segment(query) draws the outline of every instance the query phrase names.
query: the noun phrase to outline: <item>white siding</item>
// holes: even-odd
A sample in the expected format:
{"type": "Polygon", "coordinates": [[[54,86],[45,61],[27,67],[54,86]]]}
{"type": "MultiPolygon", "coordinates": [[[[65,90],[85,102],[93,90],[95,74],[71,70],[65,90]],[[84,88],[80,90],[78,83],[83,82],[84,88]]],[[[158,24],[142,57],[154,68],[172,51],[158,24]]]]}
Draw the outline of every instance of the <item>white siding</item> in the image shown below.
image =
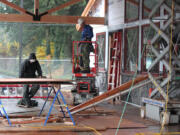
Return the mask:
{"type": "Polygon", "coordinates": [[[125,23],[124,22],[124,14],[125,10],[124,5],[125,7],[125,1],[123,0],[109,0],[108,7],[109,8],[108,11],[109,12],[108,15],[109,26],[117,25],[125,23]]]}

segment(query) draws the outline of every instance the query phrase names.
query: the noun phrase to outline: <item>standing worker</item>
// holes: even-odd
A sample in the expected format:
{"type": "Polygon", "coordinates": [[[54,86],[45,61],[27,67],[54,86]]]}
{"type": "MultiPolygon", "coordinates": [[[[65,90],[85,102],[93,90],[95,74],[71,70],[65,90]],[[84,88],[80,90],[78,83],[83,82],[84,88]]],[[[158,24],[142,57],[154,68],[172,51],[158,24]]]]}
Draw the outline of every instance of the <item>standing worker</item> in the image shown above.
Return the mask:
{"type": "MultiPolygon", "coordinates": [[[[29,58],[24,61],[21,66],[20,76],[18,77],[23,78],[35,78],[39,77],[40,79],[42,76],[42,72],[41,67],[37,59],[36,60],[36,56],[35,53],[31,53],[29,56],[29,58]],[[36,74],[37,71],[38,75],[38,77],[36,74]]],[[[38,102],[34,101],[36,100],[31,100],[31,99],[37,92],[40,87],[41,86],[37,84],[33,84],[30,90],[29,89],[29,85],[24,85],[23,90],[24,88],[23,98],[18,102],[18,106],[31,107],[33,107],[38,106],[38,102]]]]}
{"type": "Polygon", "coordinates": [[[90,73],[90,68],[89,66],[90,60],[89,58],[90,52],[94,52],[94,50],[93,46],[91,42],[93,35],[93,28],[89,25],[85,24],[84,20],[80,18],[79,20],[78,18],[78,23],[80,27],[80,31],[82,32],[81,35],[81,41],[90,41],[88,42],[81,42],[79,45],[80,61],[80,65],[81,71],[79,72],[86,73],[90,73]]]}

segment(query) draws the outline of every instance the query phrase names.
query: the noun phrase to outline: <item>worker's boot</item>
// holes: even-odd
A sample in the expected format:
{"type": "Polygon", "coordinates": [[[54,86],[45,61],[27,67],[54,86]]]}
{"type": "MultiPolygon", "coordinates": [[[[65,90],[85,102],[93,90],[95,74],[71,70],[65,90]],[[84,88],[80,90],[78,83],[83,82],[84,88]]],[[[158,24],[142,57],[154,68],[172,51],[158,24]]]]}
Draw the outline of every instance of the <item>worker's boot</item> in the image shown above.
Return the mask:
{"type": "Polygon", "coordinates": [[[18,101],[17,105],[20,107],[24,107],[29,108],[31,107],[30,100],[27,98],[22,98],[22,99],[18,101]]]}
{"type": "Polygon", "coordinates": [[[33,107],[37,107],[38,106],[38,102],[35,100],[30,100],[32,108],[33,107]]]}
{"type": "Polygon", "coordinates": [[[88,67],[86,69],[85,67],[82,71],[81,69],[81,73],[90,73],[90,68],[88,67]]]}
{"type": "Polygon", "coordinates": [[[20,99],[17,103],[18,107],[19,106],[22,104],[22,100],[24,99],[20,99]]]}

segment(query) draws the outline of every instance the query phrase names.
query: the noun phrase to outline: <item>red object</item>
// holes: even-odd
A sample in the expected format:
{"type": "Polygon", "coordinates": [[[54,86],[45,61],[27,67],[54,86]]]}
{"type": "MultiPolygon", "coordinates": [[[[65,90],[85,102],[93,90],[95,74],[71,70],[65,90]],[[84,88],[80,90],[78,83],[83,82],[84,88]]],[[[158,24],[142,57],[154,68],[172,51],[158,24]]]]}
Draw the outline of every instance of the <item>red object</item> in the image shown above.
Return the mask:
{"type": "Polygon", "coordinates": [[[77,63],[79,63],[78,59],[79,61],[78,57],[80,56],[78,49],[79,47],[79,43],[92,43],[92,44],[94,47],[94,54],[90,55],[91,58],[94,58],[94,63],[93,67],[90,67],[91,69],[90,68],[91,72],[85,75],[88,77],[95,77],[96,74],[98,69],[98,61],[97,48],[98,50],[97,46],[98,47],[96,42],[94,41],[73,41],[72,56],[72,72],[76,77],[80,77],[84,75],[81,75],[85,73],[79,73],[80,70],[79,70],[80,68],[79,64],[77,63]],[[78,70],[78,71],[74,71],[77,70],[78,70]]]}
{"type": "Polygon", "coordinates": [[[153,90],[153,88],[149,88],[149,97],[150,97],[153,90]]]}
{"type": "Polygon", "coordinates": [[[112,90],[114,88],[118,87],[120,84],[120,76],[121,60],[121,45],[122,39],[121,32],[116,32],[113,36],[113,40],[112,38],[113,42],[111,47],[110,58],[110,64],[109,73],[108,86],[108,90],[112,90]]]}
{"type": "Polygon", "coordinates": [[[78,93],[84,92],[88,92],[89,94],[90,90],[90,83],[88,82],[80,82],[76,85],[78,85],[78,93]],[[81,89],[80,88],[81,83],[82,84],[87,84],[88,85],[88,89],[83,90],[81,89]]]}

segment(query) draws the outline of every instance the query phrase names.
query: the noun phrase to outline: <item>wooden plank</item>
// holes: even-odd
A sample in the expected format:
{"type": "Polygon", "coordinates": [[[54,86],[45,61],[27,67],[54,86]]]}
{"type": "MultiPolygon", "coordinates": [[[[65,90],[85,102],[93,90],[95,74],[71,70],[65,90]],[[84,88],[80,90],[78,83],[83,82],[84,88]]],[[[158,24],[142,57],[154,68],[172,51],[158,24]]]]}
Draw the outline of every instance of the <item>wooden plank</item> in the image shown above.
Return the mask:
{"type": "Polygon", "coordinates": [[[33,18],[32,16],[23,14],[22,15],[20,14],[0,14],[0,22],[32,22],[33,18]]]}
{"type": "Polygon", "coordinates": [[[70,1],[65,3],[58,6],[47,11],[48,13],[49,14],[50,14],[57,11],[65,8],[72,5],[77,3],[81,1],[82,0],[72,0],[70,1]]]}
{"type": "MultiPolygon", "coordinates": [[[[1,135],[10,135],[8,134],[13,135],[11,134],[20,135],[43,135],[47,134],[46,135],[50,134],[55,135],[55,134],[58,135],[56,134],[62,135],[77,135],[78,133],[76,134],[76,132],[92,132],[94,131],[90,128],[83,126],[73,126],[68,124],[64,125],[55,125],[43,126],[38,124],[37,126],[34,122],[34,126],[28,125],[22,125],[19,127],[11,127],[5,126],[7,127],[1,127],[0,130],[1,135]]],[[[102,128],[101,130],[103,130],[102,128]]]]}
{"type": "Polygon", "coordinates": [[[65,24],[76,24],[78,19],[78,18],[82,18],[88,22],[88,23],[95,24],[103,25],[104,23],[104,19],[105,21],[104,17],[87,17],[71,16],[43,16],[40,21],[33,21],[33,17],[28,15],[12,14],[0,14],[0,22],[22,22],[26,23],[30,22],[31,23],[48,23],[65,24]]]}
{"type": "Polygon", "coordinates": [[[89,0],[89,1],[82,14],[80,15],[83,16],[88,16],[90,10],[96,1],[97,0],[89,0]]]}
{"type": "Polygon", "coordinates": [[[27,12],[25,9],[20,7],[16,5],[11,2],[9,2],[6,0],[0,0],[0,2],[1,2],[14,9],[22,13],[26,14],[27,12]]]}
{"type": "MultiPolygon", "coordinates": [[[[87,17],[91,8],[92,8],[93,5],[93,6],[96,0],[89,0],[88,4],[87,5],[85,8],[83,12],[81,15],[82,17],[87,17]]],[[[78,24],[76,26],[77,31],[79,31],[80,27],[78,24]]],[[[86,23],[88,23],[88,21],[85,20],[86,23]]],[[[90,22],[89,24],[91,24],[90,22]]],[[[77,23],[77,22],[76,23],[77,23]]],[[[93,23],[94,24],[94,23],[93,23]]]]}
{"type": "MultiPolygon", "coordinates": [[[[77,118],[77,123],[81,123],[83,125],[97,129],[104,129],[102,128],[109,129],[116,129],[120,118],[120,116],[114,115],[109,115],[107,116],[89,116],[88,118],[84,116],[85,117],[81,117],[81,116],[77,118]]],[[[134,122],[125,118],[123,118],[123,121],[121,123],[120,129],[131,128],[146,128],[146,126],[142,123],[134,122]]],[[[111,135],[113,134],[108,134],[111,135]]],[[[122,134],[117,134],[120,135],[122,134]]]]}
{"type": "MultiPolygon", "coordinates": [[[[14,125],[15,124],[24,124],[37,123],[41,123],[45,122],[45,118],[41,118],[43,117],[39,118],[33,117],[35,118],[25,119],[13,119],[15,120],[11,119],[11,123],[14,125]]],[[[63,122],[62,118],[58,117],[49,117],[48,122],[47,120],[48,123],[53,122],[63,122]]],[[[8,125],[8,121],[6,120],[2,121],[5,122],[3,123],[8,125]]]]}
{"type": "Polygon", "coordinates": [[[134,85],[148,78],[148,77],[146,74],[145,76],[141,76],[134,79],[134,81],[132,80],[128,82],[123,84],[119,87],[107,92],[103,93],[103,94],[92,99],[86,102],[76,106],[74,108],[70,109],[71,113],[72,114],[76,113],[76,112],[84,110],[88,108],[88,106],[90,106],[94,104],[98,103],[103,100],[117,94],[118,93],[123,91],[126,90],[131,87],[131,86],[133,82],[133,86],[134,85]]]}
{"type": "MultiPolygon", "coordinates": [[[[37,114],[33,116],[34,115],[16,115],[18,114],[14,115],[11,114],[7,116],[10,118],[17,118],[15,119],[20,118],[28,118],[37,117],[37,114]]],[[[41,117],[45,117],[47,115],[42,114],[44,115],[41,115],[41,117]]],[[[55,117],[55,115],[51,114],[50,117],[55,117]]],[[[7,117],[3,115],[2,117],[5,119],[7,117]]]]}
{"type": "Polygon", "coordinates": [[[0,84],[73,84],[73,81],[71,80],[58,79],[54,79],[38,78],[9,78],[11,79],[7,78],[9,79],[0,79],[0,84]]]}

